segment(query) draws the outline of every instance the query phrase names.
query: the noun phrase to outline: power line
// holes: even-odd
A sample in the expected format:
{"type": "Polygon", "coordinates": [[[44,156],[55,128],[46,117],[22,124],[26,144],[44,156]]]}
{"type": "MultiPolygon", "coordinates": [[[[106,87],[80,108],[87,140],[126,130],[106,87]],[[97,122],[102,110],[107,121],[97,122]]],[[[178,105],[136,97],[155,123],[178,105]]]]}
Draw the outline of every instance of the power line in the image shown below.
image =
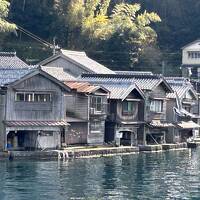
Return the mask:
{"type": "MultiPolygon", "coordinates": [[[[52,44],[48,42],[36,35],[27,30],[19,25],[16,24],[17,27],[19,31],[20,31],[33,39],[48,47],[52,49],[53,49],[53,54],[55,54],[56,50],[59,49],[61,48],[59,46],[55,44],[55,37],[54,39],[54,43],[52,44]]],[[[11,22],[8,20],[11,24],[13,22],[11,22]]]]}
{"type": "Polygon", "coordinates": [[[52,44],[46,41],[39,37],[27,30],[18,25],[17,26],[19,30],[20,31],[32,38],[36,40],[44,45],[50,47],[51,48],[54,46],[52,44]]]}

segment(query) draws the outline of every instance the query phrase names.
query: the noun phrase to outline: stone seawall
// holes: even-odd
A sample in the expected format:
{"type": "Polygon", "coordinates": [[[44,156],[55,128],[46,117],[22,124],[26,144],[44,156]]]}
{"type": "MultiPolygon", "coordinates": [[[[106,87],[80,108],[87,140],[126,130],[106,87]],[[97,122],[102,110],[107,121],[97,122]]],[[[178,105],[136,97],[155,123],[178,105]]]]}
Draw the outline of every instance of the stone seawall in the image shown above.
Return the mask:
{"type": "Polygon", "coordinates": [[[154,152],[157,151],[175,150],[178,149],[186,149],[187,147],[187,143],[181,143],[179,144],[168,144],[152,145],[140,145],[139,147],[139,151],[145,152],[146,151],[154,152]]]}
{"type": "Polygon", "coordinates": [[[154,152],[170,150],[182,149],[186,149],[187,147],[187,143],[183,143],[179,144],[174,144],[152,145],[146,145],[144,146],[142,145],[138,147],[72,147],[66,148],[62,150],[37,151],[16,151],[0,152],[0,159],[11,159],[9,160],[18,159],[24,159],[45,160],[49,160],[64,159],[77,158],[98,157],[108,156],[115,155],[121,155],[132,154],[142,152],[154,152]]]}

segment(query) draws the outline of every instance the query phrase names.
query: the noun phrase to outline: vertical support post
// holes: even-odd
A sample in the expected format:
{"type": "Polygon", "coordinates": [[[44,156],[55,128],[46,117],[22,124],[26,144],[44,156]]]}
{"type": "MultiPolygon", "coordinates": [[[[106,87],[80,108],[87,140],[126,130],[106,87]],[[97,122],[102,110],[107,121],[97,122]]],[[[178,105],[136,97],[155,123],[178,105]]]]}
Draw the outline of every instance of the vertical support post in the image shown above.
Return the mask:
{"type": "Polygon", "coordinates": [[[162,74],[164,77],[165,71],[165,61],[162,61],[162,74]]]}

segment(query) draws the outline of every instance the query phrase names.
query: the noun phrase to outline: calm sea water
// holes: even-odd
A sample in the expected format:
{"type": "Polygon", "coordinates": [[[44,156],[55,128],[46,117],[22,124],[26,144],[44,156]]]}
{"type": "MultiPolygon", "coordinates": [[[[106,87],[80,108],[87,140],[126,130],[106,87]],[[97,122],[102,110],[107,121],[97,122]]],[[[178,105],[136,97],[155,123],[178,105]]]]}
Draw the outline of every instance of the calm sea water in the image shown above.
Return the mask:
{"type": "Polygon", "coordinates": [[[200,199],[200,149],[192,151],[188,150],[162,153],[145,153],[127,156],[121,156],[102,158],[82,159],[65,162],[48,161],[0,161],[0,200],[47,200],[86,199],[90,200],[101,199],[139,199],[143,200],[167,199],[200,199]]]}

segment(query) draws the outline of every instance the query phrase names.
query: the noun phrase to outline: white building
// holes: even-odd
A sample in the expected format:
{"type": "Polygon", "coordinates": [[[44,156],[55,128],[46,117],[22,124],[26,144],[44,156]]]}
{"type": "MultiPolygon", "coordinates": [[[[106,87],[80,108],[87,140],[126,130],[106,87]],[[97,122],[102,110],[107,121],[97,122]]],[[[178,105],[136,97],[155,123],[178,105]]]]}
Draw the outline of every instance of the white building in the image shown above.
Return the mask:
{"type": "Polygon", "coordinates": [[[194,41],[186,45],[187,46],[182,47],[182,75],[185,77],[190,77],[194,79],[200,79],[200,39],[198,39],[194,41]]]}

